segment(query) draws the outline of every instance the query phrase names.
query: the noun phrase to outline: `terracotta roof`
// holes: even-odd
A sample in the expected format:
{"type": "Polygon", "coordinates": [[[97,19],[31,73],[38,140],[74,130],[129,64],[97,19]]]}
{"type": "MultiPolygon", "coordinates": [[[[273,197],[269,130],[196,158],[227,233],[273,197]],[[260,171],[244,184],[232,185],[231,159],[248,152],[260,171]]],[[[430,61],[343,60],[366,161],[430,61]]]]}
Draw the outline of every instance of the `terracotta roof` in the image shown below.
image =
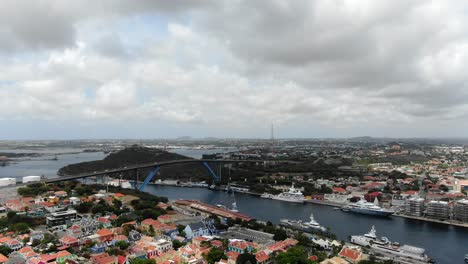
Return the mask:
{"type": "Polygon", "coordinates": [[[347,191],[343,188],[339,187],[336,187],[332,188],[333,193],[334,192],[344,193],[347,191]]]}
{"type": "Polygon", "coordinates": [[[257,262],[263,262],[269,259],[269,255],[264,251],[261,251],[255,254],[255,259],[256,257],[257,262]]]}
{"type": "Polygon", "coordinates": [[[124,197],[125,195],[121,193],[115,193],[114,196],[117,197],[124,197]]]}
{"type": "Polygon", "coordinates": [[[65,236],[63,237],[62,237],[59,241],[64,244],[72,244],[77,243],[80,241],[76,238],[71,236],[65,236]]]}
{"type": "Polygon", "coordinates": [[[56,256],[56,258],[61,258],[66,257],[71,255],[71,253],[65,250],[61,251],[59,251],[56,256]]]}
{"type": "Polygon", "coordinates": [[[100,229],[95,233],[98,234],[100,236],[112,236],[113,234],[109,229],[103,228],[104,229],[100,229]]]}
{"type": "Polygon", "coordinates": [[[350,259],[354,261],[356,261],[360,258],[361,254],[361,252],[347,247],[343,247],[339,254],[340,255],[346,258],[350,259]]]}
{"type": "Polygon", "coordinates": [[[232,251],[228,251],[230,252],[226,252],[225,255],[230,259],[235,260],[233,261],[237,260],[237,259],[240,254],[240,253],[232,251]]]}
{"type": "Polygon", "coordinates": [[[9,261],[8,260],[8,258],[2,254],[0,252],[0,263],[3,262],[9,261]]]}

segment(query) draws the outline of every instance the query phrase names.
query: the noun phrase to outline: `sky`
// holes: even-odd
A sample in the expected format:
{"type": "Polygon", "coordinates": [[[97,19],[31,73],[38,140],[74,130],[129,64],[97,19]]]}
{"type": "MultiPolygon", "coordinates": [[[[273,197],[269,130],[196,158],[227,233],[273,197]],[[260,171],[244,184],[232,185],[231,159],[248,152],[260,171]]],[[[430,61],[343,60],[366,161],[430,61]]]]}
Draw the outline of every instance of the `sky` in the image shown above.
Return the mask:
{"type": "Polygon", "coordinates": [[[0,139],[174,138],[182,136],[207,137],[269,138],[271,123],[275,128],[275,137],[296,138],[373,136],[380,137],[466,137],[468,128],[468,2],[455,0],[294,0],[170,0],[104,0],[100,1],[24,0],[5,0],[0,3],[0,139]]]}

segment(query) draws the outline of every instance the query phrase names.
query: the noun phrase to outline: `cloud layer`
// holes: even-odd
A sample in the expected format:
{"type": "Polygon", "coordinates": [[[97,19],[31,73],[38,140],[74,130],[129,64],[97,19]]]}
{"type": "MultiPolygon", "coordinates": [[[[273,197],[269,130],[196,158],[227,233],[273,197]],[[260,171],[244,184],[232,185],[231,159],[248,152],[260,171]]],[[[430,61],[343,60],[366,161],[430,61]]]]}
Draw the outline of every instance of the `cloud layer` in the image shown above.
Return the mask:
{"type": "MultiPolygon", "coordinates": [[[[463,136],[468,112],[467,66],[468,58],[467,5],[460,1],[371,1],[334,0],[294,1],[267,0],[257,1],[102,1],[98,4],[92,1],[52,1],[4,1],[0,11],[0,122],[48,122],[68,124],[75,130],[84,132],[73,137],[114,136],[106,127],[130,124],[143,133],[124,133],[118,135],[153,137],[185,135],[227,136],[268,136],[267,128],[272,121],[282,129],[284,137],[347,136],[361,135],[390,136],[463,136]],[[92,126],[94,133],[87,133],[92,126]]],[[[16,138],[11,127],[0,135],[5,138],[16,138]]],[[[61,134],[43,129],[55,137],[68,137],[61,134]]],[[[32,131],[24,136],[34,138],[36,134],[32,131]]]]}

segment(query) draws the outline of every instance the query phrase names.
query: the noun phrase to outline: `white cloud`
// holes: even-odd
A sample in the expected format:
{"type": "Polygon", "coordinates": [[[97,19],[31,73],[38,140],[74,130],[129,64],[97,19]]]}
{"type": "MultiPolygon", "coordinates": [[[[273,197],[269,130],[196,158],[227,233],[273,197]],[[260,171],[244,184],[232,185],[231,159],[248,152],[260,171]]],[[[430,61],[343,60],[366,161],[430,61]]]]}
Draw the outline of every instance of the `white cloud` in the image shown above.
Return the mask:
{"type": "Polygon", "coordinates": [[[30,6],[1,8],[0,53],[4,60],[0,60],[0,119],[49,120],[75,120],[98,124],[104,120],[125,121],[162,121],[180,124],[201,124],[208,127],[251,131],[253,127],[274,122],[284,126],[300,123],[347,129],[361,130],[365,133],[379,126],[384,134],[389,127],[413,126],[408,133],[420,133],[417,124],[437,125],[466,121],[468,106],[467,72],[468,50],[466,6],[458,1],[334,1],[327,0],[305,1],[240,1],[192,1],[189,7],[178,1],[144,1],[140,2],[122,1],[118,5],[105,1],[98,8],[80,1],[67,6],[60,1],[39,1],[30,6]],[[44,18],[45,10],[50,10],[48,18],[44,18]],[[155,31],[148,35],[148,28],[155,31]],[[146,28],[142,34],[138,28],[146,28]]]}

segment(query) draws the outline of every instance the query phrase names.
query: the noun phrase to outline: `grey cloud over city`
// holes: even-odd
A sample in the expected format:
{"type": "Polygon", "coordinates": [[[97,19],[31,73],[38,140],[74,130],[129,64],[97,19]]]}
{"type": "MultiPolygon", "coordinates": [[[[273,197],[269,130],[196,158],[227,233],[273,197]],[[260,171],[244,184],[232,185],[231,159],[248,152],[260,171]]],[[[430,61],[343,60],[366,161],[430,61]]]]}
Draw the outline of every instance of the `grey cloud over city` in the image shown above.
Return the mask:
{"type": "Polygon", "coordinates": [[[34,138],[33,130],[40,131],[39,137],[73,138],[80,137],[171,137],[184,135],[230,137],[269,137],[269,124],[274,123],[280,137],[341,137],[367,135],[376,136],[428,137],[465,136],[468,118],[467,62],[468,58],[468,26],[466,13],[468,4],[463,1],[336,1],[332,0],[300,1],[236,1],[88,1],[3,1],[0,11],[0,122],[5,129],[0,138],[34,138]]]}

